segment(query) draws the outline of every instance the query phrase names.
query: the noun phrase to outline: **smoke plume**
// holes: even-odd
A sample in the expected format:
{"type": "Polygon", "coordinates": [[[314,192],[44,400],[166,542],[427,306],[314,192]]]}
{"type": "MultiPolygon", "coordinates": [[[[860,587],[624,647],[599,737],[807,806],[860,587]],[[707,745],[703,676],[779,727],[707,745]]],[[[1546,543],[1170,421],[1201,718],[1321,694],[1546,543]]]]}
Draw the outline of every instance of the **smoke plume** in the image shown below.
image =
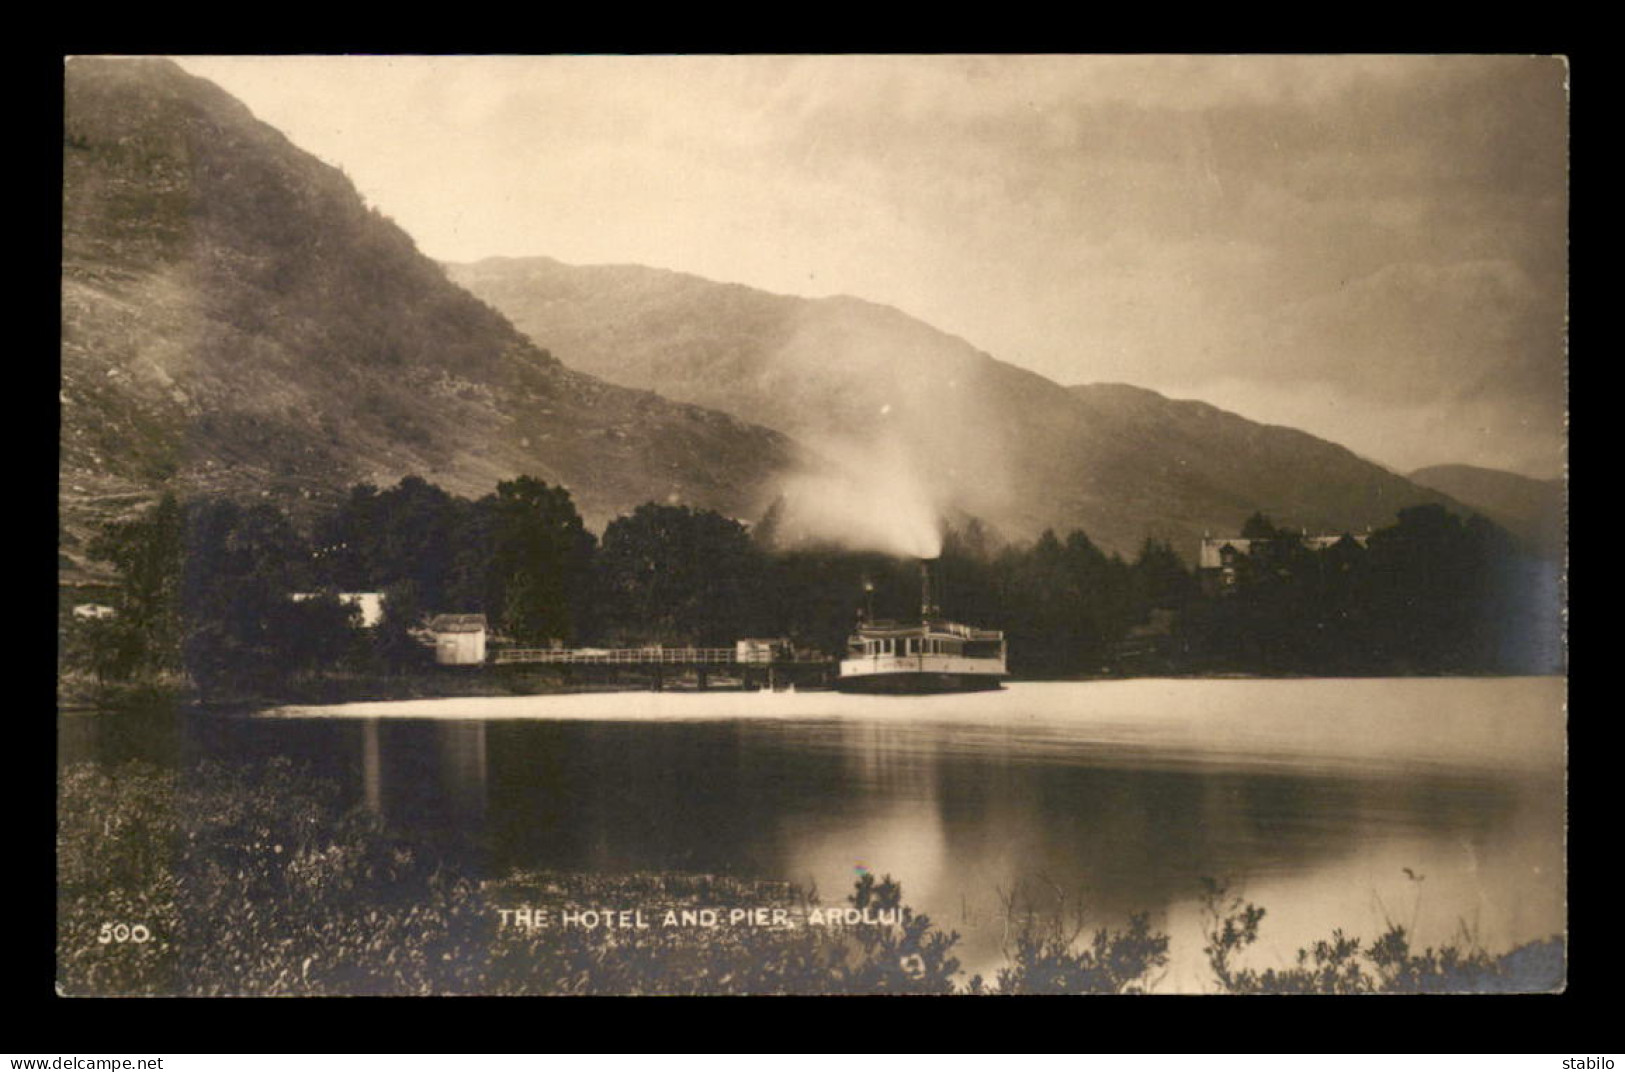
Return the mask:
{"type": "Polygon", "coordinates": [[[906,452],[898,446],[830,449],[830,444],[822,444],[824,454],[837,464],[828,471],[794,476],[784,483],[780,535],[785,543],[807,542],[837,545],[855,551],[874,551],[907,558],[934,558],[941,554],[942,540],[941,510],[925,481],[920,478],[906,452]]]}

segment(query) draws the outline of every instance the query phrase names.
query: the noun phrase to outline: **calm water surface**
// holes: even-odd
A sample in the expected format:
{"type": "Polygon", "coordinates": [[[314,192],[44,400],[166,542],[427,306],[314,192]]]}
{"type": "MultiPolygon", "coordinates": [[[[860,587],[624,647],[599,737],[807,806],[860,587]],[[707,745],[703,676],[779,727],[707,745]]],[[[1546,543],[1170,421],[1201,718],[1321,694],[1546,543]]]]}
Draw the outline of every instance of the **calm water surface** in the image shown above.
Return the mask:
{"type": "Polygon", "coordinates": [[[430,832],[487,874],[518,867],[604,871],[677,870],[796,880],[838,901],[861,869],[898,878],[908,903],[960,935],[965,970],[991,973],[1003,961],[1008,903],[1085,911],[1088,925],[1118,925],[1139,910],[1173,937],[1173,962],[1157,990],[1207,989],[1198,880],[1214,875],[1268,910],[1251,965],[1289,966],[1295,949],[1336,929],[1372,938],[1392,919],[1433,944],[1470,932],[1491,951],[1564,932],[1564,685],[1560,678],[1255,681],[1153,680],[1016,684],[999,693],[915,698],[845,696],[831,693],[614,693],[283,708],[244,718],[194,717],[160,732],[96,714],[61,716],[62,759],[297,758],[341,782],[354,800],[419,833],[430,832]]]}

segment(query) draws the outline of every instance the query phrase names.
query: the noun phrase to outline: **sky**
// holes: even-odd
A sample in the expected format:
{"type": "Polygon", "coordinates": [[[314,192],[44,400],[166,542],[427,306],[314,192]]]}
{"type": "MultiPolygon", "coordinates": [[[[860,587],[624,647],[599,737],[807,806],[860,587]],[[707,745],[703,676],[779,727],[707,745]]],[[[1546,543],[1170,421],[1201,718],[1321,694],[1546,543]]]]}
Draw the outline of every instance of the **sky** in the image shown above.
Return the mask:
{"type": "Polygon", "coordinates": [[[1063,383],[1126,382],[1314,433],[1398,471],[1455,462],[1555,478],[1566,460],[1568,70],[1562,58],[1508,56],[772,56],[293,57],[176,57],[183,67],[222,86],[300,147],[343,169],[367,199],[411,234],[424,254],[447,261],[543,255],[574,264],[639,263],[806,297],[848,294],[896,307],[1004,360],[1063,383]]]}

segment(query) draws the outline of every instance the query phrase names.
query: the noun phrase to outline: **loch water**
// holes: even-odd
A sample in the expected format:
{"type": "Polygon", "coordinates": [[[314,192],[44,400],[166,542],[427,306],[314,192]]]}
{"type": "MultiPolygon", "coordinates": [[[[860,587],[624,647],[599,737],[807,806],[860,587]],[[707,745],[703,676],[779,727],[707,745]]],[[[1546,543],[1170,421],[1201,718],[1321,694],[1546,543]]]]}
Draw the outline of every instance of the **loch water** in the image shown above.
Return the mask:
{"type": "Polygon", "coordinates": [[[1215,877],[1267,911],[1248,965],[1290,967],[1295,950],[1333,932],[1373,938],[1395,921],[1425,944],[1470,940],[1492,952],[1565,933],[1565,685],[1561,678],[1323,680],[1138,680],[1012,684],[1000,692],[924,697],[870,697],[821,692],[627,692],[371,703],[148,719],[68,712],[59,716],[59,760],[114,764],[132,757],[184,769],[200,757],[247,765],[285,755],[338,782],[349,800],[441,845],[487,876],[522,868],[596,872],[675,871],[790,880],[839,902],[863,871],[900,880],[905,902],[961,936],[957,951],[966,974],[996,972],[1022,910],[1115,929],[1138,911],[1171,937],[1171,962],[1154,989],[1181,993],[1213,989],[1203,954],[1201,879],[1215,877]]]}

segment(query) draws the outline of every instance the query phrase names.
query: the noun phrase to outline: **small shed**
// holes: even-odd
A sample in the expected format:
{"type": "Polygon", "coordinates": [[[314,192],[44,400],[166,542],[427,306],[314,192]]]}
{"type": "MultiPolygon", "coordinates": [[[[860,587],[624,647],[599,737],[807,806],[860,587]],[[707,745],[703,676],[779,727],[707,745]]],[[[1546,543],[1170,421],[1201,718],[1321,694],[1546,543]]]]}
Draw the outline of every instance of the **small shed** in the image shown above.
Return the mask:
{"type": "Polygon", "coordinates": [[[432,618],[428,624],[428,630],[433,638],[437,665],[481,665],[486,660],[487,622],[484,614],[443,614],[432,618]]]}
{"type": "Polygon", "coordinates": [[[791,644],[787,638],[744,638],[736,641],[735,661],[742,664],[767,664],[773,662],[775,658],[787,655],[791,644]]]}

